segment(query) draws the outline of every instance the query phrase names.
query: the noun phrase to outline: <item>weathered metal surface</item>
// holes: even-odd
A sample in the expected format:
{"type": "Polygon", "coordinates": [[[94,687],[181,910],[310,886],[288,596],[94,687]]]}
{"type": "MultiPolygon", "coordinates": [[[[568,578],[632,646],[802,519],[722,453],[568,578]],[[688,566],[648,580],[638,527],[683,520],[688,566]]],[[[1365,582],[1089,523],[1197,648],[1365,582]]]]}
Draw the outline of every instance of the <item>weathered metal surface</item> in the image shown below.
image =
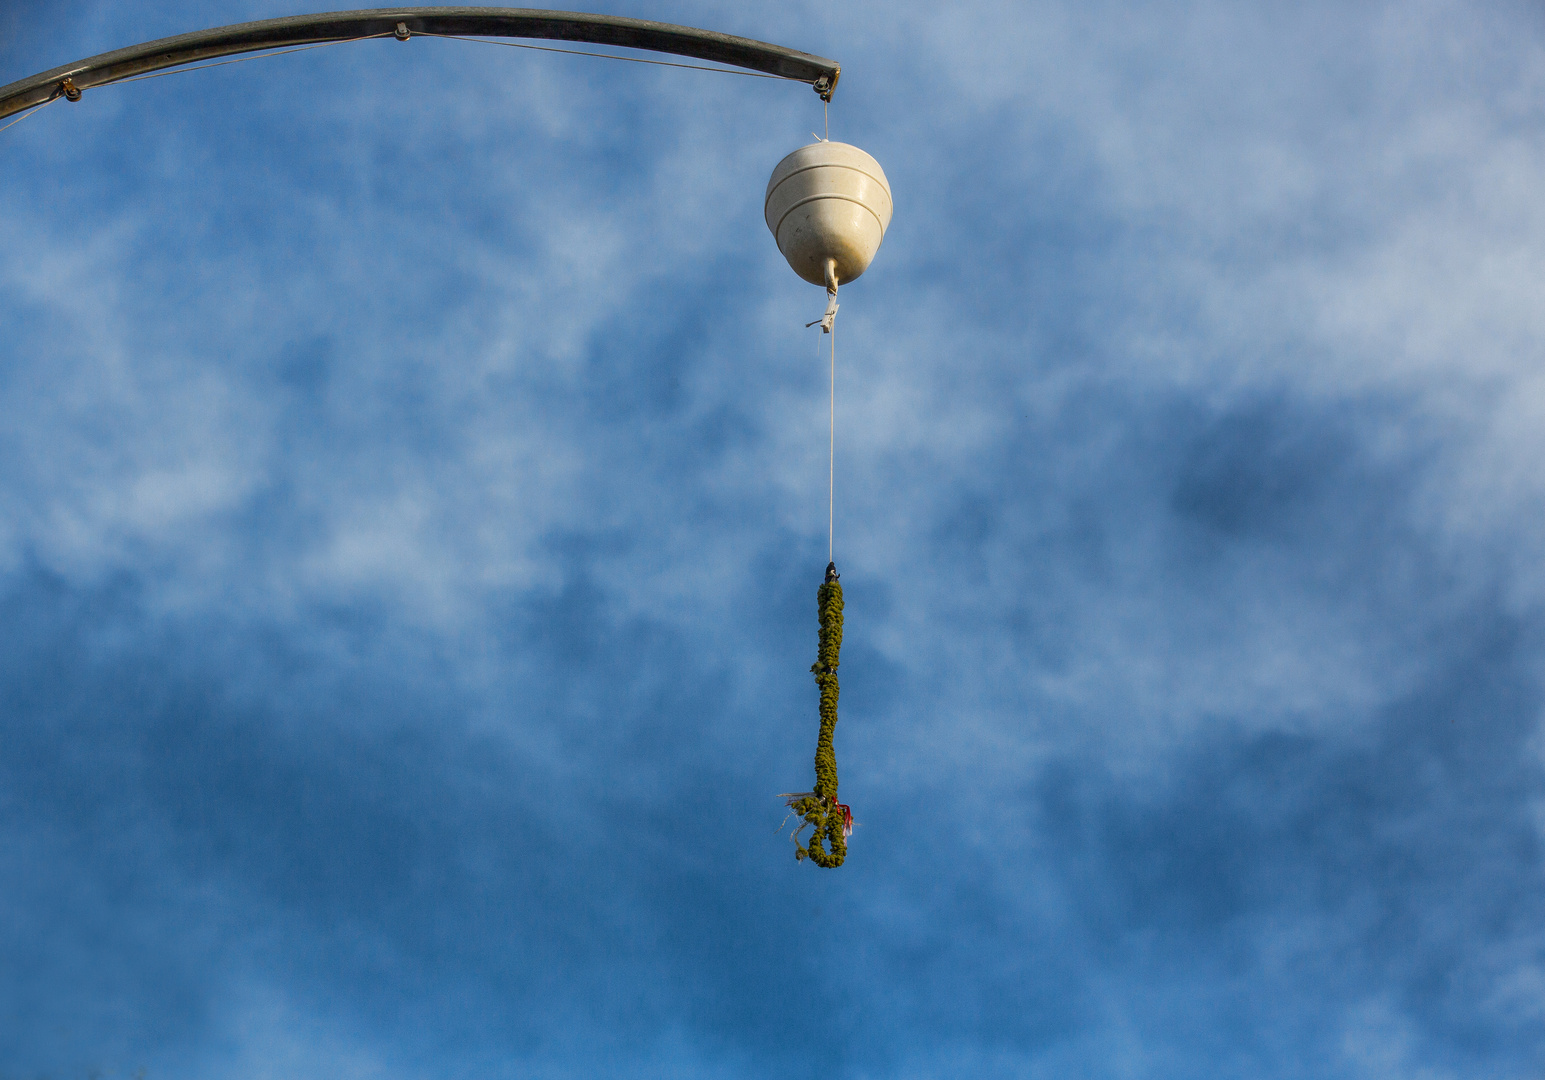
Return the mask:
{"type": "Polygon", "coordinates": [[[611,45],[691,57],[810,83],[828,100],[841,72],[837,62],[775,45],[685,26],[588,13],[492,7],[421,7],[364,10],[297,16],[232,25],[170,37],[101,54],[0,87],[0,119],[64,94],[66,80],[81,91],[134,76],[228,55],[309,44],[395,34],[400,22],[412,33],[556,40],[611,45]]]}

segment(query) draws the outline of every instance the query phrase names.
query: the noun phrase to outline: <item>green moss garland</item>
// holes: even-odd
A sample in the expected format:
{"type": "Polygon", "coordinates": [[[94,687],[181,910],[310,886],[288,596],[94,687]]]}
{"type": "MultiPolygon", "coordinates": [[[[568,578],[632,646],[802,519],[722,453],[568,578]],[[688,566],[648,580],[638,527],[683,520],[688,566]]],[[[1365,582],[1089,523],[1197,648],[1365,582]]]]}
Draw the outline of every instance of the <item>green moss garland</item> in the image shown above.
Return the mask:
{"type": "Polygon", "coordinates": [[[788,806],[815,830],[807,847],[796,843],[796,859],[808,858],[823,868],[835,868],[843,863],[847,852],[846,836],[851,833],[852,821],[850,809],[837,801],[838,779],[833,741],[837,717],[839,690],[837,673],[843,626],[843,595],[834,563],[828,566],[825,580],[817,594],[820,630],[818,657],[811,670],[820,689],[820,730],[814,762],[816,782],[814,791],[790,796],[788,806]]]}

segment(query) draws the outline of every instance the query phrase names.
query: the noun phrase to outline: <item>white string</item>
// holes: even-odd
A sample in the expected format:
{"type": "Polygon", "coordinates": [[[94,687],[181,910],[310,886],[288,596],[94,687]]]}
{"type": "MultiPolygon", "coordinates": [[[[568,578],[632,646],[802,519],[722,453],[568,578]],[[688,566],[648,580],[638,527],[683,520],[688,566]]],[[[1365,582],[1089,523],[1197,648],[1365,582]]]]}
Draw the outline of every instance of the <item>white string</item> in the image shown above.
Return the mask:
{"type": "Polygon", "coordinates": [[[449,40],[455,40],[571,55],[587,56],[660,66],[666,66],[785,81],[805,81],[784,76],[733,68],[662,61],[624,55],[540,46],[507,41],[419,31],[415,31],[414,36],[434,37],[449,40]]]}
{"type": "Polygon", "coordinates": [[[1,132],[19,123],[23,120],[41,110],[60,98],[63,94],[57,94],[55,97],[23,111],[21,115],[14,120],[0,127],[1,132]]]}
{"type": "Polygon", "coordinates": [[[244,62],[289,54],[358,41],[394,36],[394,32],[387,32],[355,38],[344,38],[290,48],[260,52],[234,59],[181,67],[113,81],[119,83],[130,83],[244,62]]]}
{"type": "Polygon", "coordinates": [[[829,419],[829,537],[828,550],[829,562],[834,562],[834,446],[835,424],[835,333],[834,326],[831,332],[831,369],[829,419]]]}
{"type": "MultiPolygon", "coordinates": [[[[356,38],[347,38],[284,49],[259,52],[233,59],[186,66],[92,85],[89,89],[122,83],[129,83],[256,60],[356,41],[391,36],[391,32],[356,38]]],[[[34,113],[63,98],[64,94],[60,91],[48,100],[25,111],[16,119],[0,127],[0,133],[34,113]]]]}
{"type": "MultiPolygon", "coordinates": [[[[834,563],[834,493],[835,401],[835,331],[834,322],[836,310],[835,276],[831,276],[828,285],[833,289],[829,297],[828,315],[823,327],[831,337],[829,420],[829,499],[828,554],[829,563],[834,563]]],[[[825,140],[829,142],[830,131],[829,110],[829,99],[822,97],[825,140]]]]}

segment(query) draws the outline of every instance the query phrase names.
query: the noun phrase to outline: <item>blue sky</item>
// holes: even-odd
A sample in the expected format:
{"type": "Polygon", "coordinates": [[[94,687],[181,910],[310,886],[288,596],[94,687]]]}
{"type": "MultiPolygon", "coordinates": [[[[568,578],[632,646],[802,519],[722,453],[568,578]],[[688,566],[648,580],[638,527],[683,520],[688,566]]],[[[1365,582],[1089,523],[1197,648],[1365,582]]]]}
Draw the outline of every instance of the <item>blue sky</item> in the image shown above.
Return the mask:
{"type": "MultiPolygon", "coordinates": [[[[796,85],[424,39],[358,43],[89,92],[0,133],[0,1075],[193,1077],[1536,1078],[1545,1064],[1545,572],[1545,201],[1545,14],[1529,4],[920,3],[760,6],[683,2],[597,9],[768,39],[843,62],[830,129],[884,164],[898,210],[873,269],[844,290],[839,320],[836,545],[848,603],[837,761],[860,827],[840,871],[796,865],[774,795],[808,785],[816,730],[814,594],[825,562],[826,388],[819,291],[787,270],[760,217],[766,175],[823,122],[817,97],[796,85]]],[[[151,37],[299,10],[262,2],[10,0],[0,12],[0,82],[151,37]]]]}

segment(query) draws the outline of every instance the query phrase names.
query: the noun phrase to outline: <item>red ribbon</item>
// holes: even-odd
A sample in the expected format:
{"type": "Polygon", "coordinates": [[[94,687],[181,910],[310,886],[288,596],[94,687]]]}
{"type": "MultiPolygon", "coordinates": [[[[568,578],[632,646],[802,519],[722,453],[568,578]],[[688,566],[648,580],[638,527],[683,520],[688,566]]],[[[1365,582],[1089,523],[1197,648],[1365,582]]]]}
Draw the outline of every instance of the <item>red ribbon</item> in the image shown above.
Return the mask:
{"type": "Polygon", "coordinates": [[[854,825],[853,816],[849,805],[834,802],[835,808],[841,812],[843,816],[843,829],[844,837],[851,836],[853,832],[854,825]]]}

